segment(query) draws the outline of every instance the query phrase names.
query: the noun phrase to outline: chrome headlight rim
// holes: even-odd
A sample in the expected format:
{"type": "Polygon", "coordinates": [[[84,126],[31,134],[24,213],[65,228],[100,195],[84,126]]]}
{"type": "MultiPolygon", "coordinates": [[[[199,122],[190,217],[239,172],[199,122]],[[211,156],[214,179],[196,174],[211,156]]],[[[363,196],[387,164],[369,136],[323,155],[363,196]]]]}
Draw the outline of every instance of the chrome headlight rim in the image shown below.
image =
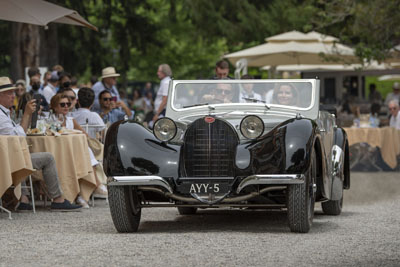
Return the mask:
{"type": "Polygon", "coordinates": [[[163,142],[167,142],[171,140],[176,136],[178,131],[177,130],[177,126],[175,122],[171,119],[167,117],[163,117],[156,120],[153,126],[153,134],[159,141],[163,142]],[[167,121],[172,123],[174,127],[174,132],[171,137],[170,137],[167,139],[162,139],[157,133],[157,129],[160,127],[156,127],[163,121],[167,121]]]}
{"type": "Polygon", "coordinates": [[[246,115],[242,120],[240,124],[240,131],[243,136],[248,139],[253,140],[258,138],[264,133],[265,127],[263,120],[258,116],[256,115],[246,115]],[[257,118],[255,119],[259,120],[259,125],[263,127],[262,128],[258,135],[253,137],[249,137],[243,130],[244,130],[244,123],[250,118],[257,118]]]}

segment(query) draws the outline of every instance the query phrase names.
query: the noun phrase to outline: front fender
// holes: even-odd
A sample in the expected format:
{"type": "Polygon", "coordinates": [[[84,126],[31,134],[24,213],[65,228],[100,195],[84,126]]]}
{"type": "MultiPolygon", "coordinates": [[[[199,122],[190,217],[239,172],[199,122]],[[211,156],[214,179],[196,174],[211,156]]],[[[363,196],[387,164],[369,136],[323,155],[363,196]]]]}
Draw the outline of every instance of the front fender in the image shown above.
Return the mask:
{"type": "Polygon", "coordinates": [[[109,176],[126,176],[155,175],[163,177],[178,177],[178,173],[180,146],[176,145],[168,144],[161,142],[154,137],[153,133],[137,122],[129,121],[122,121],[112,125],[107,132],[104,155],[104,165],[105,173],[109,176]]]}
{"type": "Polygon", "coordinates": [[[310,119],[291,119],[282,123],[276,127],[267,134],[259,139],[249,149],[251,153],[253,172],[257,174],[271,174],[275,173],[288,174],[296,174],[305,173],[309,168],[312,150],[316,136],[316,129],[317,125],[310,119]]]}

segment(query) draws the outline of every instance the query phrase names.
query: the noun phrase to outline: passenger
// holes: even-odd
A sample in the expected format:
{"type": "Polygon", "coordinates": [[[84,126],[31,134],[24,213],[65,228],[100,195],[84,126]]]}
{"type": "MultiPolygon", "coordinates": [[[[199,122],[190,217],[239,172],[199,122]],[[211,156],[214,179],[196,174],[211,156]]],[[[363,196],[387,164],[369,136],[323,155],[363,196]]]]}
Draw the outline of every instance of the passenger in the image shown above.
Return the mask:
{"type": "MultiPolygon", "coordinates": [[[[242,84],[244,91],[242,92],[240,92],[239,102],[244,103],[258,103],[263,102],[261,97],[262,96],[254,92],[253,87],[254,87],[254,83],[245,83],[243,84],[242,84]]],[[[254,79],[253,76],[246,74],[241,77],[241,79],[254,79]]]]}
{"type": "Polygon", "coordinates": [[[231,84],[222,83],[218,83],[216,87],[211,91],[211,94],[207,94],[203,96],[202,101],[204,103],[215,104],[228,103],[232,103],[234,98],[235,93],[233,89],[231,84]]]}
{"type": "Polygon", "coordinates": [[[297,90],[292,84],[288,83],[278,83],[276,87],[274,88],[273,99],[273,104],[277,104],[284,105],[294,106],[298,105],[298,94],[297,90]]]}

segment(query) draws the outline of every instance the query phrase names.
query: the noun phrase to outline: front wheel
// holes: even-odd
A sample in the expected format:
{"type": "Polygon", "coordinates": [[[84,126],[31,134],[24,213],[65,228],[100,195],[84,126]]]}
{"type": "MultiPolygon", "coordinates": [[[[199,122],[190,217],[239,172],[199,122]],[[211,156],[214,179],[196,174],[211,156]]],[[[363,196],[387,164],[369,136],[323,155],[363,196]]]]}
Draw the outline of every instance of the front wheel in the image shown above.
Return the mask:
{"type": "Polygon", "coordinates": [[[299,184],[289,185],[287,191],[287,208],[289,227],[292,232],[305,233],[309,232],[313,221],[314,213],[315,197],[316,187],[315,183],[316,179],[316,155],[313,149],[311,156],[311,163],[309,169],[306,174],[305,180],[303,184],[299,184]]]}
{"type": "Polygon", "coordinates": [[[108,186],[108,198],[110,210],[113,222],[115,227],[117,231],[123,233],[132,232],[136,232],[138,229],[141,217],[141,209],[139,206],[138,196],[136,190],[133,190],[131,186],[108,186]]]}

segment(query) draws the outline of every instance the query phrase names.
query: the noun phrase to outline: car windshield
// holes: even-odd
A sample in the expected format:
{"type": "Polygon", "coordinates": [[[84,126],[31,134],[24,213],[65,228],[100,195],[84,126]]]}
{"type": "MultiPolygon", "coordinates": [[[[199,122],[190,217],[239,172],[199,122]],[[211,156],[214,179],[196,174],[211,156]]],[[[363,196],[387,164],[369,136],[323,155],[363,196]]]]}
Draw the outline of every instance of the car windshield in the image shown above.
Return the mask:
{"type": "Polygon", "coordinates": [[[275,105],[296,108],[309,108],[312,103],[312,84],[309,82],[290,82],[286,81],[278,82],[255,82],[251,80],[244,80],[240,83],[227,81],[222,83],[178,83],[174,90],[172,105],[178,109],[182,109],[206,105],[215,104],[229,105],[239,103],[245,103],[249,104],[275,106],[275,105]]]}

